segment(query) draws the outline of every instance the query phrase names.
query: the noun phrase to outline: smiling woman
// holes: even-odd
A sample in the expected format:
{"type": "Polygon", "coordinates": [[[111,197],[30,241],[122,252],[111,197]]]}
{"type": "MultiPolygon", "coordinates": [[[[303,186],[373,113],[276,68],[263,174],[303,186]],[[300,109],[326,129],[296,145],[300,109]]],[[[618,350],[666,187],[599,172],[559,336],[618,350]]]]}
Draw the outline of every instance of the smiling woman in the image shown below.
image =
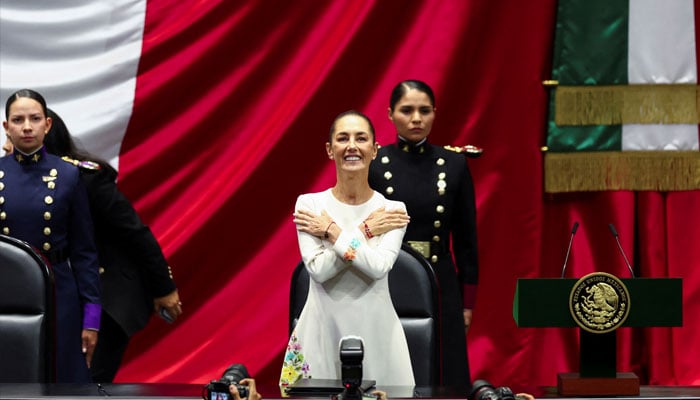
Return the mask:
{"type": "MultiPolygon", "coordinates": [[[[349,111],[338,116],[332,126],[329,141],[326,145],[326,149],[330,159],[335,160],[337,174],[341,174],[345,169],[355,171],[355,170],[364,171],[365,183],[371,160],[375,159],[377,152],[377,145],[374,139],[374,129],[369,119],[364,115],[349,111]]],[[[363,191],[366,196],[371,194],[371,189],[368,184],[365,188],[358,188],[358,191],[363,191]]],[[[351,202],[358,200],[356,199],[346,199],[351,202]]],[[[363,182],[360,179],[358,183],[363,182]]]]}
{"type": "Polygon", "coordinates": [[[290,337],[284,359],[280,380],[280,385],[289,385],[302,378],[341,379],[338,344],[342,338],[349,335],[362,337],[365,349],[364,376],[382,385],[414,386],[414,379],[406,339],[391,300],[388,285],[388,274],[398,255],[404,233],[409,219],[401,202],[387,200],[380,194],[371,189],[368,182],[369,165],[378,152],[370,119],[356,111],[349,111],[339,115],[333,122],[326,150],[328,157],[336,163],[336,184],[323,192],[304,194],[297,199],[294,216],[302,259],[311,278],[308,297],[298,323],[290,337]]]}

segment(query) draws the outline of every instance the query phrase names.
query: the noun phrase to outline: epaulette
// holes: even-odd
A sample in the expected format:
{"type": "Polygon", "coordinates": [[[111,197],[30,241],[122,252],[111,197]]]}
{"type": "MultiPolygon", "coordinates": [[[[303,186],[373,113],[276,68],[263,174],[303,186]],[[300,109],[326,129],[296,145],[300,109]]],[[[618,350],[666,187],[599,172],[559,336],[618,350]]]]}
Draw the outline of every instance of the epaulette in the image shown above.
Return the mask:
{"type": "Polygon", "coordinates": [[[76,166],[80,168],[91,170],[97,170],[101,169],[101,168],[100,164],[95,162],[86,160],[82,161],[73,159],[67,156],[62,156],[61,159],[76,166]]]}
{"type": "Polygon", "coordinates": [[[477,158],[481,156],[483,152],[483,149],[472,145],[468,145],[459,147],[447,145],[443,147],[447,150],[453,151],[457,153],[463,154],[468,157],[473,158],[477,158]]]}

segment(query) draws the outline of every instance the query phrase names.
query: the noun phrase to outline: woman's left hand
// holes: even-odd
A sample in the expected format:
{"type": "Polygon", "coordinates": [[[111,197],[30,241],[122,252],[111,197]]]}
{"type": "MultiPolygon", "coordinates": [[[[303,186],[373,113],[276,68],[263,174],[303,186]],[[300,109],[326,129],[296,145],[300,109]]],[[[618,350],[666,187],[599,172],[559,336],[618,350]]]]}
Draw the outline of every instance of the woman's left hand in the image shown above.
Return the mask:
{"type": "Polygon", "coordinates": [[[406,212],[406,211],[399,209],[394,209],[388,210],[384,207],[375,210],[368,216],[364,222],[374,237],[392,230],[402,228],[410,222],[410,218],[406,212]]]}

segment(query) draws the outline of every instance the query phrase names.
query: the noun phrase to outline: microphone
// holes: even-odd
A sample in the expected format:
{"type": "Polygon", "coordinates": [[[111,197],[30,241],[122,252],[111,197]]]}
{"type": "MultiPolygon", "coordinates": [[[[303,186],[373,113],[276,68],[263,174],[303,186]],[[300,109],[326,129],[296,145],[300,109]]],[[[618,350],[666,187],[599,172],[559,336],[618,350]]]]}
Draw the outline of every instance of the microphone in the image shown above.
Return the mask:
{"type": "Polygon", "coordinates": [[[561,278],[564,278],[565,271],[568,260],[572,246],[573,239],[576,232],[579,224],[578,222],[574,222],[573,226],[571,230],[571,235],[566,254],[562,269],[561,276],[561,278]]]}
{"type": "Polygon", "coordinates": [[[608,226],[613,236],[614,236],[619,250],[622,255],[630,273],[632,278],[636,278],[634,273],[631,265],[627,258],[625,253],[620,243],[619,236],[617,231],[612,223],[611,222],[608,226]]]}

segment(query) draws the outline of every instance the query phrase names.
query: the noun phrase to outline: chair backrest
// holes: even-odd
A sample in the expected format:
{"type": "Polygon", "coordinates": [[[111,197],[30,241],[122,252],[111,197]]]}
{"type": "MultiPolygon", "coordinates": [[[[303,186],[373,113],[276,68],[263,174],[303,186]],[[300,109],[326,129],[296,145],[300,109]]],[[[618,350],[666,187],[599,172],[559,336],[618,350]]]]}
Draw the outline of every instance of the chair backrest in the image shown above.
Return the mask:
{"type": "MultiPolygon", "coordinates": [[[[439,287],[432,267],[422,256],[409,246],[404,244],[389,275],[389,285],[391,298],[404,330],[408,344],[416,386],[433,386],[439,384],[440,369],[439,300],[439,287]]],[[[299,262],[293,271],[290,290],[289,333],[291,333],[306,302],[309,286],[309,276],[303,262],[299,262]]]]}
{"type": "Polygon", "coordinates": [[[54,290],[53,275],[47,264],[27,243],[4,235],[0,235],[0,355],[0,382],[11,383],[15,382],[50,383],[55,381],[55,333],[54,290]]]}

